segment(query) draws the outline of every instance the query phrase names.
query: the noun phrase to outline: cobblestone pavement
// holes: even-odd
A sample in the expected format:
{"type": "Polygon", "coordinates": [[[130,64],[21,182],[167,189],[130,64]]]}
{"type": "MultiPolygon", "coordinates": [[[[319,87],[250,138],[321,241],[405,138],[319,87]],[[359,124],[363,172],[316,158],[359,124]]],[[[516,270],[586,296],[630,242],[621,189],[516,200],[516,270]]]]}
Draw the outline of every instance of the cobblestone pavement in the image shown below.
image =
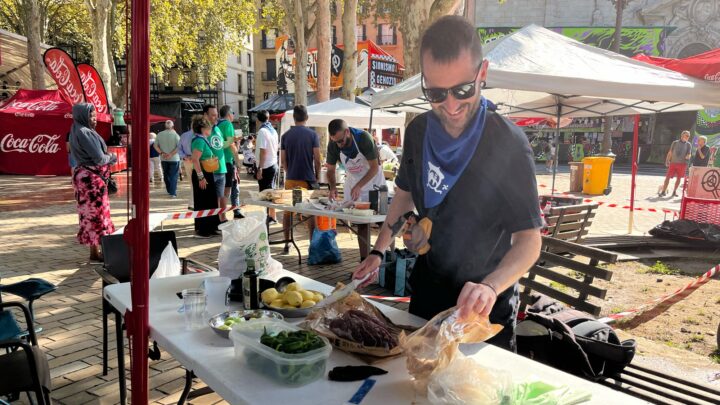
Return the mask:
{"type": "MultiPolygon", "coordinates": [[[[53,398],[56,403],[73,405],[87,403],[111,404],[119,402],[115,350],[110,350],[110,374],[103,376],[101,370],[102,329],[101,324],[101,282],[88,261],[88,250],[76,242],[77,223],[72,186],[68,177],[5,176],[0,176],[0,273],[2,283],[16,282],[32,276],[44,278],[58,286],[58,290],[45,296],[35,304],[36,320],[45,330],[39,335],[39,342],[48,355],[52,370],[53,398]]],[[[340,266],[298,266],[295,254],[281,255],[282,246],[273,246],[272,253],[288,269],[327,283],[346,280],[359,259],[356,238],[341,228],[338,238],[344,261],[340,266]]],[[[150,402],[157,404],[175,403],[180,395],[184,380],[184,370],[166,352],[161,361],[150,361],[150,402]]],[[[192,236],[192,221],[165,222],[165,229],[176,231],[180,255],[216,266],[220,237],[199,240],[192,236]]],[[[159,183],[151,187],[151,212],[181,211],[186,208],[189,189],[187,180],[180,183],[178,199],[170,198],[159,183]]],[[[626,233],[628,210],[601,207],[591,230],[595,234],[626,233]]],[[[654,196],[662,176],[639,176],[637,198],[639,207],[679,207],[679,199],[658,199],[654,196]]],[[[118,178],[121,191],[112,197],[112,217],[116,226],[123,226],[127,220],[126,174],[118,178]]],[[[588,198],[626,205],[629,193],[629,175],[616,175],[613,180],[613,192],[608,196],[588,198]]],[[[643,212],[636,215],[635,231],[642,233],[663,220],[663,214],[643,212]]],[[[551,175],[538,174],[539,192],[550,191],[551,175]]],[[[195,404],[209,404],[223,402],[217,395],[209,395],[191,401],[195,404]]],[[[555,181],[559,191],[567,190],[568,173],[560,173],[555,181]]],[[[307,253],[308,239],[302,229],[298,238],[300,250],[307,253]]],[[[383,288],[372,287],[364,292],[389,295],[383,288]]],[[[256,184],[246,177],[242,184],[243,188],[254,189],[256,184]]],[[[110,349],[115,347],[114,335],[110,340],[110,349]]],[[[197,379],[194,388],[204,386],[197,379]]]]}

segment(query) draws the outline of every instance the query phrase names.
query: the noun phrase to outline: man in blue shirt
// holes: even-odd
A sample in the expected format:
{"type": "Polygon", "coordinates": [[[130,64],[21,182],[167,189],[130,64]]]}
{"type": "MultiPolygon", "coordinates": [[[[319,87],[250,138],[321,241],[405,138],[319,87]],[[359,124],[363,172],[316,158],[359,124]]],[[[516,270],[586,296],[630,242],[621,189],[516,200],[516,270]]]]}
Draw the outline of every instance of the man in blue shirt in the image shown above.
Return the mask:
{"type": "MultiPolygon", "coordinates": [[[[180,143],[178,153],[182,162],[183,168],[187,175],[189,179],[193,169],[191,143],[194,134],[193,133],[192,128],[182,134],[180,139],[180,143]]],[[[192,182],[190,182],[190,196],[188,202],[188,209],[193,210],[194,208],[193,199],[192,182]]]]}

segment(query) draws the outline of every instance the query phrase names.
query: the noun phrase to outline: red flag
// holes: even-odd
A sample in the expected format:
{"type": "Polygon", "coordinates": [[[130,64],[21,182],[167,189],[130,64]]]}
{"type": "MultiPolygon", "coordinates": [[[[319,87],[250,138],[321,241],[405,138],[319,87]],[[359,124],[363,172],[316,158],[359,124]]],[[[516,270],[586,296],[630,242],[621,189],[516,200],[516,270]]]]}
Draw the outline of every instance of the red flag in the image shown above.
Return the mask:
{"type": "Polygon", "coordinates": [[[46,68],[55,81],[58,87],[70,100],[74,104],[86,101],[82,86],[81,81],[73,60],[64,50],[57,48],[51,48],[46,51],[43,57],[46,68]]]}
{"type": "Polygon", "coordinates": [[[97,71],[92,65],[81,63],[77,67],[85,94],[88,101],[94,105],[97,112],[101,114],[109,114],[109,110],[107,96],[104,84],[97,71]]]}

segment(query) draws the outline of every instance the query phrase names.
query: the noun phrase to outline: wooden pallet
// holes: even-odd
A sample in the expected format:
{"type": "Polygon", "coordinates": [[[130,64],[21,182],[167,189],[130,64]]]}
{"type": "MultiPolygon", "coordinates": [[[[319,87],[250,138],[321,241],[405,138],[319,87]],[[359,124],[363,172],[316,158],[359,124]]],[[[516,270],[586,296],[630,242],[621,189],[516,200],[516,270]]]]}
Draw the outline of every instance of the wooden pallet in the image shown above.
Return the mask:
{"type": "Polygon", "coordinates": [[[651,236],[627,235],[595,236],[588,237],[581,241],[583,245],[606,250],[644,249],[645,248],[653,249],[672,248],[678,248],[685,249],[689,248],[698,249],[706,249],[706,246],[702,246],[696,243],[667,239],[659,238],[651,236]]]}

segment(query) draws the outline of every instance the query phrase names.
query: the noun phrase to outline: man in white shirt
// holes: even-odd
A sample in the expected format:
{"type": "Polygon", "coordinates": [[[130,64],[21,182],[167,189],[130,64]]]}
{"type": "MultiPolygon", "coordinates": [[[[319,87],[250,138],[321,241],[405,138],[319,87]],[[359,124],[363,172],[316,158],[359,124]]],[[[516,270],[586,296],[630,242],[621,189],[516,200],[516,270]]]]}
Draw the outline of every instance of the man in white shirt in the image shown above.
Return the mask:
{"type": "MultiPolygon", "coordinates": [[[[256,178],[258,181],[259,191],[274,188],[274,178],[277,170],[278,156],[278,148],[279,138],[277,133],[269,121],[269,113],[266,111],[262,111],[257,114],[257,124],[259,128],[257,132],[255,154],[257,161],[257,169],[256,178]]],[[[275,222],[275,209],[269,209],[268,214],[271,221],[275,222]]]]}

